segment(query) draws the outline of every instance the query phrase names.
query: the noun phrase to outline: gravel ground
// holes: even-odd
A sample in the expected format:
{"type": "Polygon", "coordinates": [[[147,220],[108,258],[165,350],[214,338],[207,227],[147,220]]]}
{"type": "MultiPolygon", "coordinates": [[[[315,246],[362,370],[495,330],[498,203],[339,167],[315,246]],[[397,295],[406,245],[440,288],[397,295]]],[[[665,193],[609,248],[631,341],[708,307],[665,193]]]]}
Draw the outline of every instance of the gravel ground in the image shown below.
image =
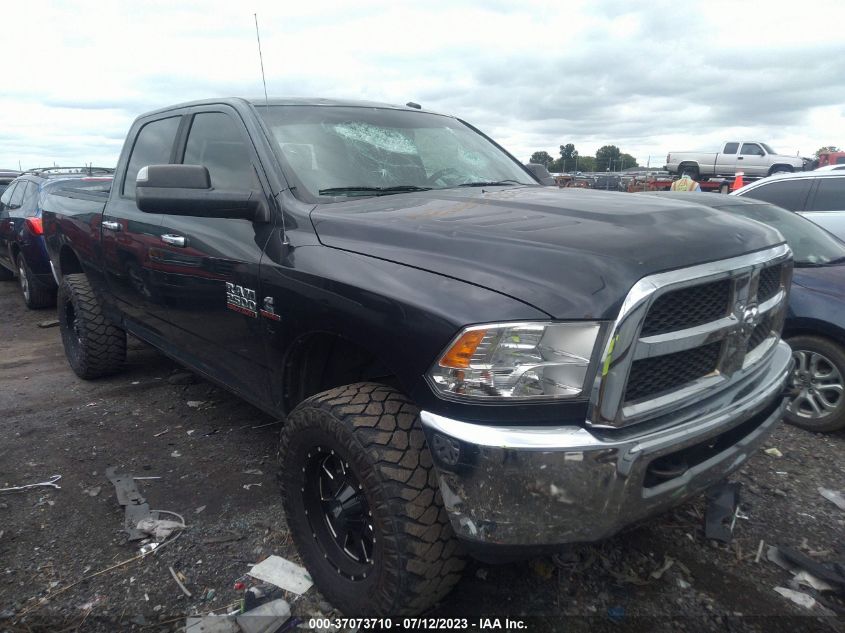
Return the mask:
{"type": "MultiPolygon", "coordinates": [[[[2,283],[0,295],[0,487],[43,481],[61,473],[61,490],[45,488],[0,496],[0,631],[175,631],[184,626],[185,615],[225,611],[241,598],[233,585],[255,562],[273,553],[298,561],[284,521],[274,481],[274,454],[279,425],[271,418],[224,391],[187,375],[169,360],[137,342],[131,342],[127,370],[115,377],[90,383],[78,380],[65,363],[58,328],[38,328],[40,322],[54,318],[53,311],[26,311],[14,283],[2,283]],[[128,543],[122,529],[123,511],[104,472],[110,466],[152,479],[137,482],[151,507],[183,514],[190,529],[157,553],[120,565],[138,554],[138,543],[128,543]],[[183,573],[190,598],[181,593],[168,568],[183,573]]],[[[818,486],[845,491],[845,434],[818,435],[781,425],[767,446],[780,449],[782,457],[758,453],[735,478],[743,484],[741,509],[748,518],[737,521],[733,543],[724,546],[703,538],[704,501],[698,500],[603,543],[578,547],[559,557],[498,566],[471,563],[457,588],[429,616],[525,618],[530,629],[680,631],[843,631],[844,597],[805,589],[817,601],[812,610],[796,605],[775,592],[774,587],[788,587],[792,575],[766,560],[754,561],[759,543],[790,546],[819,561],[845,561],[845,512],[819,495],[818,486]]],[[[293,613],[307,622],[309,617],[334,613],[314,588],[300,598],[289,594],[293,613]]]]}

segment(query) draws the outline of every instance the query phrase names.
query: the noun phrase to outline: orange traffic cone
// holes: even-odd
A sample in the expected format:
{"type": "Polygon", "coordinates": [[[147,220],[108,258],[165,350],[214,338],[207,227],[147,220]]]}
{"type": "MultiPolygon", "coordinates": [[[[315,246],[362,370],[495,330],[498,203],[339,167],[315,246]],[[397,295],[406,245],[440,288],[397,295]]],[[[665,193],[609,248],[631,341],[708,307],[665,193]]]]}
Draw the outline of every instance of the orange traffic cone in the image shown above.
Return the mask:
{"type": "Polygon", "coordinates": [[[735,173],[735,178],[730,191],[734,191],[742,187],[743,187],[743,178],[744,172],[740,171],[735,173]]]}

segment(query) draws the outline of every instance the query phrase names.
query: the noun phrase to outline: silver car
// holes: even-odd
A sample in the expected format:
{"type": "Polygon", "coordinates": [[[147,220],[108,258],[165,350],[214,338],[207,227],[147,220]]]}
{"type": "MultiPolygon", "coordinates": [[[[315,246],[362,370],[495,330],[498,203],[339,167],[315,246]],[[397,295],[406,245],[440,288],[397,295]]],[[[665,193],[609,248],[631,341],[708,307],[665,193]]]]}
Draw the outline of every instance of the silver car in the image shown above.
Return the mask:
{"type": "Polygon", "coordinates": [[[747,197],[768,202],[798,213],[826,229],[841,239],[845,241],[845,172],[837,170],[814,171],[784,174],[778,174],[752,183],[735,191],[731,195],[747,197]]]}

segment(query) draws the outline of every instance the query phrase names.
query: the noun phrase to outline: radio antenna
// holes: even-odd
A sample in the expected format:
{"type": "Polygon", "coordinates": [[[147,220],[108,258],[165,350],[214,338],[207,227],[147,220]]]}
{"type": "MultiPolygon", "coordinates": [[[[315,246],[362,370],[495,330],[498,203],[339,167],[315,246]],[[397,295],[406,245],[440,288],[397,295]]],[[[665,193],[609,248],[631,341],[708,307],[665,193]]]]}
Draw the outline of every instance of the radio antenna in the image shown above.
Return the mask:
{"type": "Polygon", "coordinates": [[[269,109],[269,103],[267,93],[266,82],[263,63],[263,57],[261,47],[259,29],[257,17],[257,13],[254,13],[255,24],[259,55],[261,70],[262,79],[265,97],[265,107],[269,109]]]}

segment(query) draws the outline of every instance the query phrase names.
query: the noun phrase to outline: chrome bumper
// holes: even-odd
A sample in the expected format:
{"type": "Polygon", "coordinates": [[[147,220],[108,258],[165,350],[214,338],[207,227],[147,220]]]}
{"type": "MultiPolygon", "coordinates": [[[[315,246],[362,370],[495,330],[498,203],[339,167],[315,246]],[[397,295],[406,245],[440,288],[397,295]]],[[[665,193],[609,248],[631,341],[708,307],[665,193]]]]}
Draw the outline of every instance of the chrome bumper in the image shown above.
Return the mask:
{"type": "Polygon", "coordinates": [[[782,416],[785,403],[782,393],[791,369],[791,350],[785,342],[779,342],[760,369],[735,386],[691,407],[622,431],[589,431],[580,427],[493,427],[463,422],[423,411],[421,419],[437,470],[444,502],[457,536],[480,545],[551,545],[601,540],[638,521],[666,510],[703,491],[739,468],[770,434],[782,416]]]}

